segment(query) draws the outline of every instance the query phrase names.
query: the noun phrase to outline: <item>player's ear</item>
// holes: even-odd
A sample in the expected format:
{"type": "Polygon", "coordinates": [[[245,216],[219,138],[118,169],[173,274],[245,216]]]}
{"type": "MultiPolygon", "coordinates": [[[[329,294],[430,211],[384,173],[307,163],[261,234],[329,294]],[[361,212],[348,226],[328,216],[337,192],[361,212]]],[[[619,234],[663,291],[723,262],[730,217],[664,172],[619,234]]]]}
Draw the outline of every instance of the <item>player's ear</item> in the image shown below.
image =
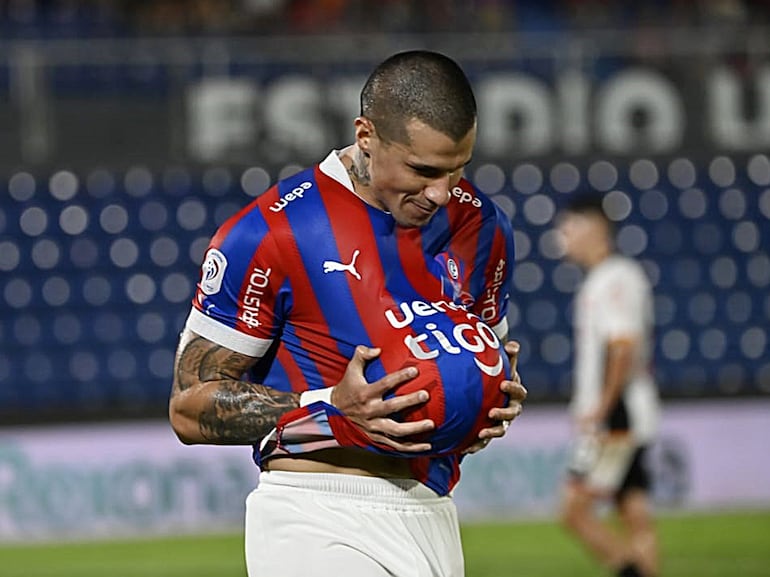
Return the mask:
{"type": "Polygon", "coordinates": [[[358,116],[354,122],[356,142],[358,146],[365,154],[371,149],[371,140],[376,137],[376,133],[374,125],[370,119],[364,116],[358,116]]]}

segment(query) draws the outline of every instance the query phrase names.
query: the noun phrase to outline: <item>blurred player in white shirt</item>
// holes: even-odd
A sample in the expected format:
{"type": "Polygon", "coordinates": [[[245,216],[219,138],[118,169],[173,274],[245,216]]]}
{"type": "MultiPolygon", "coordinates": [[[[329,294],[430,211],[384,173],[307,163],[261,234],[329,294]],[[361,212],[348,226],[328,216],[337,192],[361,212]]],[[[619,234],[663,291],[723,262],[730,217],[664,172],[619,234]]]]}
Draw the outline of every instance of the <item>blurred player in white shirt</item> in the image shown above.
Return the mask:
{"type": "Polygon", "coordinates": [[[657,431],[660,409],[656,384],[650,372],[652,352],[653,308],[651,286],[641,266],[635,260],[614,253],[613,227],[603,210],[601,197],[580,196],[561,213],[558,226],[566,257],[584,269],[586,276],[574,302],[574,390],[571,405],[576,440],[565,488],[562,515],[564,524],[592,554],[621,577],[652,577],[658,574],[658,545],[648,497],[650,480],[644,456],[657,431]],[[619,514],[620,530],[615,530],[595,512],[596,502],[608,498],[613,500],[619,514]]]}

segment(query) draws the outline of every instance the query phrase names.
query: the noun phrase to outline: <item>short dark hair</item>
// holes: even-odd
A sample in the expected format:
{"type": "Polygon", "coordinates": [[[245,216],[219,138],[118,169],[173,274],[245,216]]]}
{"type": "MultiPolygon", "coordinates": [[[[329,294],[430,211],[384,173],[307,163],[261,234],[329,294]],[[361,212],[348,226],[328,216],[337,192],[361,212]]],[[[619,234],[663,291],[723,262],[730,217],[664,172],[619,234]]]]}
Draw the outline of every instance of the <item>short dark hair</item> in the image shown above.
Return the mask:
{"type": "Polygon", "coordinates": [[[476,102],[470,83],[462,70],[456,62],[443,54],[427,51],[408,51],[395,54],[378,65],[366,81],[361,93],[361,115],[373,122],[380,137],[386,142],[394,141],[404,143],[410,141],[405,125],[415,118],[458,142],[469,132],[476,120],[476,102]]]}
{"type": "Polygon", "coordinates": [[[605,220],[610,221],[603,207],[603,196],[598,194],[584,193],[578,193],[569,199],[563,210],[565,213],[588,214],[594,214],[601,217],[605,220]]]}
{"type": "Polygon", "coordinates": [[[585,192],[576,194],[569,199],[563,209],[563,214],[572,214],[591,215],[596,216],[603,220],[607,227],[607,230],[610,235],[614,235],[615,231],[615,224],[609,217],[604,207],[604,196],[596,193],[585,192]]]}

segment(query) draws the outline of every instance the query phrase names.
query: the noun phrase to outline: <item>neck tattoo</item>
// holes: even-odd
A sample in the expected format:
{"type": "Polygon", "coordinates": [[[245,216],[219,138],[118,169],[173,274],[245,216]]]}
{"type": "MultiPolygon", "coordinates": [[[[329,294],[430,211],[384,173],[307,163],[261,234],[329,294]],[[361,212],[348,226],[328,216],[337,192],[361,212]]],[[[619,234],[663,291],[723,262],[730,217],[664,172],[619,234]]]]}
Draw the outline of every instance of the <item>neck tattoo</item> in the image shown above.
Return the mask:
{"type": "Polygon", "coordinates": [[[370,186],[371,180],[367,163],[367,159],[362,150],[358,150],[348,171],[352,181],[356,184],[364,186],[370,186]]]}

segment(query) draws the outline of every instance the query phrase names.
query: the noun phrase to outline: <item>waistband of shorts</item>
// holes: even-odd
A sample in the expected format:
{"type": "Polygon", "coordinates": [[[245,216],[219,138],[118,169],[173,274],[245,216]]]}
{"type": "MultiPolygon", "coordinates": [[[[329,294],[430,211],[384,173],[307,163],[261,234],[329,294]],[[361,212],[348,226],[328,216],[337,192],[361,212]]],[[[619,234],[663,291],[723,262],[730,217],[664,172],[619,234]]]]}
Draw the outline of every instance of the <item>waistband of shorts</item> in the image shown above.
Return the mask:
{"type": "Polygon", "coordinates": [[[279,471],[262,471],[259,477],[259,485],[282,487],[288,487],[331,495],[336,495],[348,499],[352,498],[376,502],[403,505],[423,505],[451,501],[451,497],[441,496],[419,481],[411,479],[392,479],[332,473],[314,473],[279,471]]]}

